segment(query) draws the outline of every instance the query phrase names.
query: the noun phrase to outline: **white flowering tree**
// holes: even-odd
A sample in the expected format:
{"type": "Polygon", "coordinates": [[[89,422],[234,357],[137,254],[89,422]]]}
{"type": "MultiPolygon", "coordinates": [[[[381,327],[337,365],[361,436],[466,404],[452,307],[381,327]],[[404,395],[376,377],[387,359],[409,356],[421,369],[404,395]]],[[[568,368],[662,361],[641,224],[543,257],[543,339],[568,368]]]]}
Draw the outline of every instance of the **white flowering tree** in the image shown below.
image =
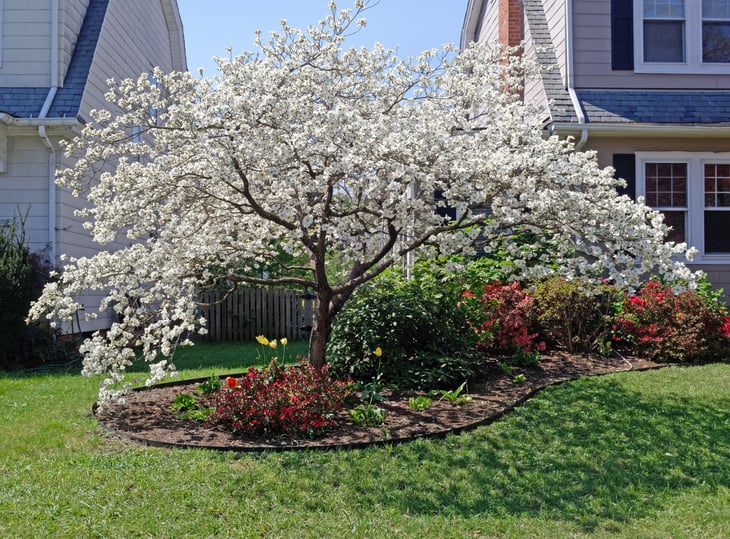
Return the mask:
{"type": "Polygon", "coordinates": [[[60,183],[89,200],[88,227],[99,245],[126,240],[128,247],[66,262],[58,281],[49,285],[31,312],[31,317],[72,318],[81,307],[75,298],[89,289],[105,293],[102,309],[114,309],[121,316],[108,332],[93,335],[83,346],[86,374],[108,373],[101,396],[109,396],[139,349],[151,364],[151,383],[175,368],[168,359],[175,345],[191,332],[202,330],[196,315],[201,290],[211,286],[294,285],[315,291],[317,304],[308,360],[316,367],[324,365],[326,344],[333,319],[356,288],[411,254],[426,248],[448,253],[469,249],[478,235],[487,253],[499,243],[514,259],[523,276],[543,275],[556,270],[567,276],[610,276],[620,285],[633,286],[648,271],[688,279],[692,276],[679,259],[687,254],[685,246],[664,243],[666,229],[659,214],[616,194],[612,171],[599,169],[593,154],[575,152],[570,142],[543,135],[536,112],[520,103],[518,88],[530,71],[518,57],[505,61],[504,51],[476,46],[458,55],[448,47],[403,60],[376,43],[372,48],[346,48],[346,36],[358,27],[365,2],[356,2],[355,9],[340,11],[331,3],[331,15],[302,31],[283,24],[256,52],[219,60],[220,75],[210,80],[187,73],[160,73],[122,82],[107,95],[115,112],[99,111],[67,150],[77,163],[58,178],[60,183]],[[439,214],[445,200],[457,213],[449,219],[439,214]],[[506,241],[517,229],[521,234],[520,242],[506,241]]]}

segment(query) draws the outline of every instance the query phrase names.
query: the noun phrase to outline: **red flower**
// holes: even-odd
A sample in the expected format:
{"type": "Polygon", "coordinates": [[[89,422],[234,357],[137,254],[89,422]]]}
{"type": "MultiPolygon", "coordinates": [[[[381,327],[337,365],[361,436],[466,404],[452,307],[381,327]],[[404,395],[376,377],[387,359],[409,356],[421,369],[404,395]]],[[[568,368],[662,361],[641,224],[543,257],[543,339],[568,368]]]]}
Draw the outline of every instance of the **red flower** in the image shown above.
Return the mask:
{"type": "Polygon", "coordinates": [[[225,380],[225,386],[231,389],[237,388],[238,384],[237,380],[233,377],[228,376],[225,380]]]}

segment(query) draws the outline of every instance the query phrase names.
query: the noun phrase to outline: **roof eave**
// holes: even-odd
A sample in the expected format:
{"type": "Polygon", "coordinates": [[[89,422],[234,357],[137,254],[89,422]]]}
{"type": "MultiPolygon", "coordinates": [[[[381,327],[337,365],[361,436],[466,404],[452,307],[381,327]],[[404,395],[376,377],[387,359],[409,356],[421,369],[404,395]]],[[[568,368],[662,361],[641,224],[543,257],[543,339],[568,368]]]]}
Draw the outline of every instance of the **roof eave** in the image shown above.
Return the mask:
{"type": "Polygon", "coordinates": [[[586,131],[592,134],[608,137],[645,137],[666,138],[699,137],[711,138],[716,137],[730,137],[730,123],[718,124],[665,124],[607,123],[595,124],[587,123],[583,124],[571,123],[554,123],[547,126],[547,132],[563,136],[580,136],[581,132],[586,131]]]}

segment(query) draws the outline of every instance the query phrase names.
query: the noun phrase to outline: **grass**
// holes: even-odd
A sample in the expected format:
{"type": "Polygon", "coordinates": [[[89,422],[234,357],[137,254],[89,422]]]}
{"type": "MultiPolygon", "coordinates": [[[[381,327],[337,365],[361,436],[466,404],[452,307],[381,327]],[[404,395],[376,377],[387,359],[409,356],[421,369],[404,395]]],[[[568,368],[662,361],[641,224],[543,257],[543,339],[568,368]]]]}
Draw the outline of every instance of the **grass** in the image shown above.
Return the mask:
{"type": "MultiPolygon", "coordinates": [[[[225,454],[204,450],[165,450],[132,445],[105,434],[90,414],[99,381],[68,373],[0,376],[0,527],[3,537],[427,537],[574,537],[717,538],[730,536],[730,364],[719,364],[588,378],[549,388],[495,424],[441,440],[422,440],[400,446],[349,451],[243,454],[225,454]]],[[[196,354],[178,356],[178,362],[189,366],[182,375],[192,377],[242,369],[238,347],[203,345],[196,354]]]]}

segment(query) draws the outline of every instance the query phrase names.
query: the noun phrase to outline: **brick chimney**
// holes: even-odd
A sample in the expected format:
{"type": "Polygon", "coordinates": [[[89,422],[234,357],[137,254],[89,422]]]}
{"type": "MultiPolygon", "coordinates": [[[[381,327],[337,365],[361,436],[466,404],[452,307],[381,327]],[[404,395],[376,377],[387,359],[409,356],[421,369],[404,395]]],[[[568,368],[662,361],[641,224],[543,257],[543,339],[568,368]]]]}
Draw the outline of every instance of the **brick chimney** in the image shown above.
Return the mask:
{"type": "Polygon", "coordinates": [[[511,47],[519,46],[524,36],[523,33],[523,11],[522,0],[499,0],[498,11],[499,16],[498,33],[499,42],[504,45],[511,47]]]}

